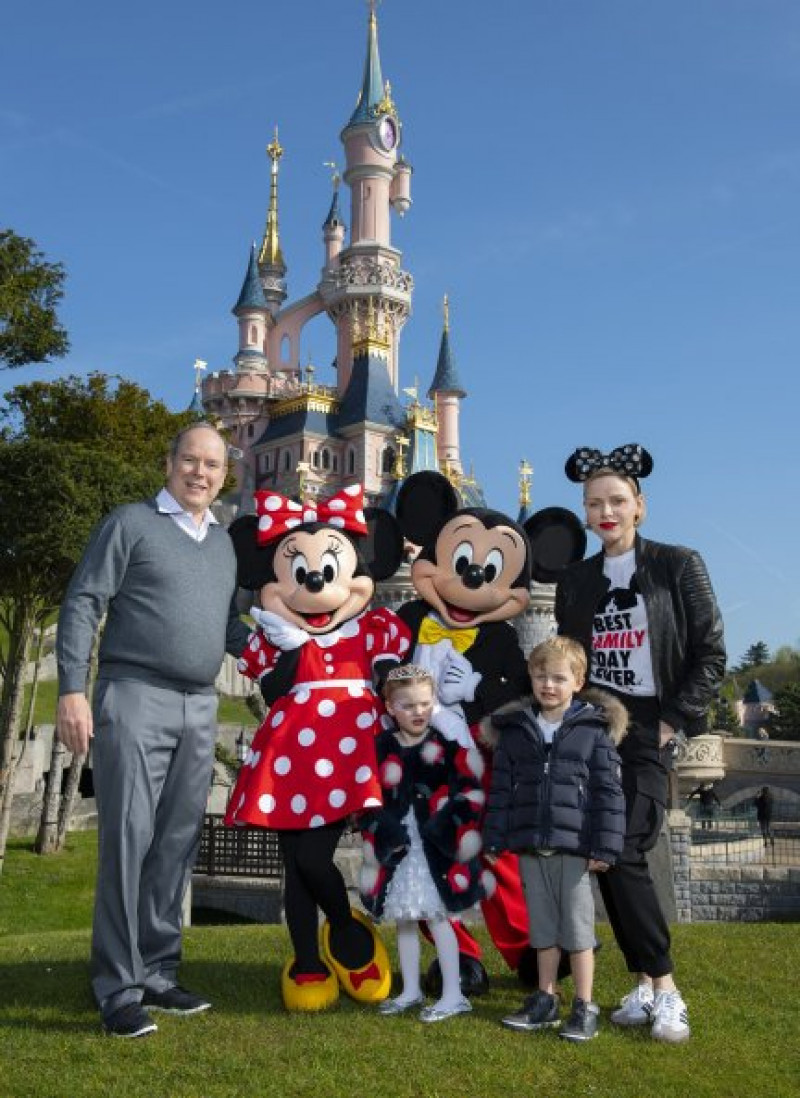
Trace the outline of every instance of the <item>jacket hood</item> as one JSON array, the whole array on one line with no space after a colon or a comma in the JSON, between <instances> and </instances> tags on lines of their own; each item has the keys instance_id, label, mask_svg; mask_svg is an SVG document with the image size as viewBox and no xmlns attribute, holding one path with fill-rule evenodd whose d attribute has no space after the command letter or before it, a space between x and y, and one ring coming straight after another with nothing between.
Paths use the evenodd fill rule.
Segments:
<instances>
[{"instance_id":1,"label":"jacket hood","mask_svg":"<svg viewBox=\"0 0 800 1098\"><path fill-rule=\"evenodd\" d=\"M599 688L590 687L576 694L573 705L566 715L566 719L594 717L606 724L609 737L615 746L619 746L627 733L629 721L629 715L625 706L613 695ZM519 714L535 705L533 696L526 696L500 708L482 719L479 726L478 740L485 746L493 750L504 727L515 722ZM575 701L581 706L576 708Z\"/></svg>"}]
</instances>

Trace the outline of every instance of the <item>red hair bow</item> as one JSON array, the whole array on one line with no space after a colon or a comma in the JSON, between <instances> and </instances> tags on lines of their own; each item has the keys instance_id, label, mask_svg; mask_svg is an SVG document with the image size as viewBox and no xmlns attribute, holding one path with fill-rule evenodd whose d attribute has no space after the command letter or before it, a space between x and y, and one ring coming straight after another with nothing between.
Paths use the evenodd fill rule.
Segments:
<instances>
[{"instance_id":1,"label":"red hair bow","mask_svg":"<svg viewBox=\"0 0 800 1098\"><path fill-rule=\"evenodd\" d=\"M273 491L258 491L254 495L258 520L257 541L259 545L266 545L302 525L323 522L357 535L365 536L368 532L364 511L364 489L359 483L347 487L325 501L298 502Z\"/></svg>"}]
</instances>

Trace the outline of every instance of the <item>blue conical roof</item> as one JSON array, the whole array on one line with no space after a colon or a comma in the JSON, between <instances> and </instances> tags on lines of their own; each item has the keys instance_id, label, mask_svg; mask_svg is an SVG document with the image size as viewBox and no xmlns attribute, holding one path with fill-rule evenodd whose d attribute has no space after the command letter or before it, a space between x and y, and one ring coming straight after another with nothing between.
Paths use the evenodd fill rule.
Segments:
<instances>
[{"instance_id":1,"label":"blue conical roof","mask_svg":"<svg viewBox=\"0 0 800 1098\"><path fill-rule=\"evenodd\" d=\"M206 413L203 404L199 387L195 389L193 398L186 411L192 413L197 420L201 420L205 419Z\"/></svg>"},{"instance_id":2,"label":"blue conical roof","mask_svg":"<svg viewBox=\"0 0 800 1098\"><path fill-rule=\"evenodd\" d=\"M239 310L255 308L267 309L268 308L259 274L256 244L252 244L247 270L237 302L232 311L235 315Z\"/></svg>"},{"instance_id":3,"label":"blue conical roof","mask_svg":"<svg viewBox=\"0 0 800 1098\"><path fill-rule=\"evenodd\" d=\"M367 52L361 89L355 109L350 119L350 124L366 121L374 117L374 109L383 100L384 88L378 45L377 30L377 19L373 9L369 14L367 45Z\"/></svg>"},{"instance_id":4,"label":"blue conical roof","mask_svg":"<svg viewBox=\"0 0 800 1098\"><path fill-rule=\"evenodd\" d=\"M442 334L435 376L427 395L431 398L435 392L453 393L462 398L466 396L466 392L463 388L459 379L454 357L451 351L448 326L444 327Z\"/></svg>"},{"instance_id":5,"label":"blue conical roof","mask_svg":"<svg viewBox=\"0 0 800 1098\"><path fill-rule=\"evenodd\" d=\"M323 224L323 229L339 226L344 226L344 222L340 211L339 200L339 189L336 185L333 195L329 212Z\"/></svg>"}]
</instances>

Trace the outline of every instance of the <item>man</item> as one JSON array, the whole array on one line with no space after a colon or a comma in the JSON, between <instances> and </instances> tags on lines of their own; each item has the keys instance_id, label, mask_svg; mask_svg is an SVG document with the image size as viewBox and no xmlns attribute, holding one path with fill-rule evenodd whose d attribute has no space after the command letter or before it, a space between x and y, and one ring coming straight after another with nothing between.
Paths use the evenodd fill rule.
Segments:
<instances>
[{"instance_id":1,"label":"man","mask_svg":"<svg viewBox=\"0 0 800 1098\"><path fill-rule=\"evenodd\" d=\"M217 703L214 682L226 651L239 656L249 633L235 612L236 565L232 542L209 510L225 479L227 447L217 429L202 423L183 429L170 446L165 487L155 499L118 507L98 525L72 579L60 613L57 641L59 692L57 735L71 752L84 754L93 740L93 770L99 822L99 854L92 946L92 984L106 1032L121 1037L140 1037L157 1029L147 1009L183 1014L205 1011L212 1004L178 986L182 902L196 853L213 766ZM107 610L92 711L85 694L94 637Z\"/></svg>"}]
</instances>

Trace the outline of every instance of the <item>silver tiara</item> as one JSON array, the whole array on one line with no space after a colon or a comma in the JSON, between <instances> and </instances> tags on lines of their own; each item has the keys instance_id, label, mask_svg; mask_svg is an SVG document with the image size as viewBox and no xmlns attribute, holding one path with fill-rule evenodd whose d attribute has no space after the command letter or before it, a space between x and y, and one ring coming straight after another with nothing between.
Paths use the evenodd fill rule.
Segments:
<instances>
[{"instance_id":1,"label":"silver tiara","mask_svg":"<svg viewBox=\"0 0 800 1098\"><path fill-rule=\"evenodd\" d=\"M432 676L426 669L419 665L413 664L407 664L398 666L389 671L385 681L387 682L432 681Z\"/></svg>"}]
</instances>

